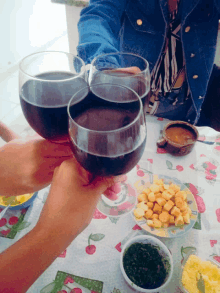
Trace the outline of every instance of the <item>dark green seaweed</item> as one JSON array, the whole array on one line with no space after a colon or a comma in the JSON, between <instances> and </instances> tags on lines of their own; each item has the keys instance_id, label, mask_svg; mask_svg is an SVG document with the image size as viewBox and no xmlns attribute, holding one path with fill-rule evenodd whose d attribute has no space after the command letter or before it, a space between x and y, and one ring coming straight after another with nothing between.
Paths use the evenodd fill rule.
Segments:
<instances>
[{"instance_id":1,"label":"dark green seaweed","mask_svg":"<svg viewBox=\"0 0 220 293\"><path fill-rule=\"evenodd\" d=\"M165 259L160 255L159 251L160 247L149 244L135 243L130 246L126 251L124 255L123 260L124 269L128 277L133 283L142 288L147 289L154 289L160 287L165 281L166 277L168 273L166 268L169 269L169 265Z\"/></svg>"}]
</instances>

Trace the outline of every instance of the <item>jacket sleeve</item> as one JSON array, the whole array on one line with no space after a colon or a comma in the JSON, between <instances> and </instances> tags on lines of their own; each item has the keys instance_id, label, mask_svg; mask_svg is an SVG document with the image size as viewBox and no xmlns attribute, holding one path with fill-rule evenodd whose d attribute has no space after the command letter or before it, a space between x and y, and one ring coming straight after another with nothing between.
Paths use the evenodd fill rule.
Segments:
<instances>
[{"instance_id":1,"label":"jacket sleeve","mask_svg":"<svg viewBox=\"0 0 220 293\"><path fill-rule=\"evenodd\" d=\"M214 0L216 7L217 8L219 17L220 17L220 0Z\"/></svg>"},{"instance_id":2,"label":"jacket sleeve","mask_svg":"<svg viewBox=\"0 0 220 293\"><path fill-rule=\"evenodd\" d=\"M87 64L91 62L95 56L106 53L117 52L119 49L119 36L121 25L121 20L126 4L127 0L90 0L89 6L85 8L81 11L80 19L78 24L79 38L79 43L77 47L78 56L82 58Z\"/></svg>"}]
</instances>

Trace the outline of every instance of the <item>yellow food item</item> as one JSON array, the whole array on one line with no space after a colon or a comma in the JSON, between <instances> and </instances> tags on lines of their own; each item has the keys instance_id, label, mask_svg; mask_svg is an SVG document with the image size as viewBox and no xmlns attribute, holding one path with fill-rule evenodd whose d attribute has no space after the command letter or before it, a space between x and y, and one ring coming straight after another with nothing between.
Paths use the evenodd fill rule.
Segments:
<instances>
[{"instance_id":1,"label":"yellow food item","mask_svg":"<svg viewBox=\"0 0 220 293\"><path fill-rule=\"evenodd\" d=\"M161 228L162 226L162 222L159 220L154 218L153 221L155 229L156 228Z\"/></svg>"},{"instance_id":2,"label":"yellow food item","mask_svg":"<svg viewBox=\"0 0 220 293\"><path fill-rule=\"evenodd\" d=\"M147 220L147 222L148 226L153 227L154 227L154 222L151 220Z\"/></svg>"},{"instance_id":3,"label":"yellow food item","mask_svg":"<svg viewBox=\"0 0 220 293\"><path fill-rule=\"evenodd\" d=\"M170 200L172 196L166 189L162 194L162 197L166 200Z\"/></svg>"},{"instance_id":4,"label":"yellow food item","mask_svg":"<svg viewBox=\"0 0 220 293\"><path fill-rule=\"evenodd\" d=\"M175 224L175 220L174 216L170 215L169 223L171 224Z\"/></svg>"},{"instance_id":5,"label":"yellow food item","mask_svg":"<svg viewBox=\"0 0 220 293\"><path fill-rule=\"evenodd\" d=\"M147 201L147 195L143 193L139 195L138 196L138 200L139 202L146 201Z\"/></svg>"},{"instance_id":6,"label":"yellow food item","mask_svg":"<svg viewBox=\"0 0 220 293\"><path fill-rule=\"evenodd\" d=\"M188 259L183 269L182 279L182 283L185 289L190 293L200 293L197 286L198 281L200 277L201 275L203 279L205 284L205 292L208 293L219 293L220 291L220 268L213 264L209 261L203 261L198 257L195 255L191 255Z\"/></svg>"},{"instance_id":7,"label":"yellow food item","mask_svg":"<svg viewBox=\"0 0 220 293\"><path fill-rule=\"evenodd\" d=\"M184 225L184 221L182 215L178 215L180 216L176 217L175 222L175 226L180 226Z\"/></svg>"},{"instance_id":8,"label":"yellow food item","mask_svg":"<svg viewBox=\"0 0 220 293\"><path fill-rule=\"evenodd\" d=\"M169 189L171 189L175 192L176 192L180 191L180 187L172 183L171 182Z\"/></svg>"},{"instance_id":9,"label":"yellow food item","mask_svg":"<svg viewBox=\"0 0 220 293\"><path fill-rule=\"evenodd\" d=\"M151 209L153 208L154 204L153 202L147 202L147 206Z\"/></svg>"},{"instance_id":10,"label":"yellow food item","mask_svg":"<svg viewBox=\"0 0 220 293\"><path fill-rule=\"evenodd\" d=\"M148 188L145 189L141 192L147 195L150 195L148 194L152 191Z\"/></svg>"},{"instance_id":11,"label":"yellow food item","mask_svg":"<svg viewBox=\"0 0 220 293\"><path fill-rule=\"evenodd\" d=\"M153 184L150 186L150 190L154 193L156 193L160 192L160 189L158 185L157 184Z\"/></svg>"},{"instance_id":12,"label":"yellow food item","mask_svg":"<svg viewBox=\"0 0 220 293\"><path fill-rule=\"evenodd\" d=\"M156 193L154 194L156 199L162 197L162 193L160 192L158 193Z\"/></svg>"},{"instance_id":13,"label":"yellow food item","mask_svg":"<svg viewBox=\"0 0 220 293\"><path fill-rule=\"evenodd\" d=\"M155 219L159 219L159 215L154 213L152 216L153 220L155 217Z\"/></svg>"},{"instance_id":14,"label":"yellow food item","mask_svg":"<svg viewBox=\"0 0 220 293\"><path fill-rule=\"evenodd\" d=\"M167 211L163 211L159 216L159 220L163 223L165 223L169 222L170 216L168 212Z\"/></svg>"},{"instance_id":15,"label":"yellow food item","mask_svg":"<svg viewBox=\"0 0 220 293\"><path fill-rule=\"evenodd\" d=\"M157 200L156 201L160 206L164 206L166 203L167 202L164 198L160 197L155 199Z\"/></svg>"},{"instance_id":16,"label":"yellow food item","mask_svg":"<svg viewBox=\"0 0 220 293\"><path fill-rule=\"evenodd\" d=\"M164 184L164 181L161 179L156 179L152 185L148 188L144 189L138 197L139 203L137 206L138 209L142 209L142 213L137 213L137 210L134 211L134 215L138 218L142 217L144 211L144 216L150 224L149 226L156 228L164 228L169 227L169 225L181 226L190 223L190 217L192 212L187 203L187 191L181 191L179 186L172 183L168 184Z\"/></svg>"},{"instance_id":17,"label":"yellow food item","mask_svg":"<svg viewBox=\"0 0 220 293\"><path fill-rule=\"evenodd\" d=\"M0 196L0 205L5 206L7 206L10 202L11 206L15 206L23 203L29 200L33 195L33 193L29 194L27 194L16 196L10 197ZM12 198L13 200L11 204L11 202Z\"/></svg>"},{"instance_id":18,"label":"yellow food item","mask_svg":"<svg viewBox=\"0 0 220 293\"><path fill-rule=\"evenodd\" d=\"M188 213L185 215L183 215L183 219L186 224L189 224L190 222L190 215Z\"/></svg>"},{"instance_id":19,"label":"yellow food item","mask_svg":"<svg viewBox=\"0 0 220 293\"><path fill-rule=\"evenodd\" d=\"M153 210L155 213L160 213L162 210L162 208L159 204L155 203Z\"/></svg>"},{"instance_id":20,"label":"yellow food item","mask_svg":"<svg viewBox=\"0 0 220 293\"><path fill-rule=\"evenodd\" d=\"M156 198L153 192L151 192L148 196L148 200L152 202L153 202L157 199Z\"/></svg>"},{"instance_id":21,"label":"yellow food item","mask_svg":"<svg viewBox=\"0 0 220 293\"><path fill-rule=\"evenodd\" d=\"M137 208L141 208L143 211L147 211L148 209L148 208L147 204L143 201L141 202L138 204L137 203Z\"/></svg>"},{"instance_id":22,"label":"yellow food item","mask_svg":"<svg viewBox=\"0 0 220 293\"><path fill-rule=\"evenodd\" d=\"M173 216L178 217L180 214L180 209L175 206L174 206L171 211L171 215L175 215Z\"/></svg>"},{"instance_id":23,"label":"yellow food item","mask_svg":"<svg viewBox=\"0 0 220 293\"><path fill-rule=\"evenodd\" d=\"M167 201L163 208L169 212L171 210L174 205L173 201L169 200L170 201Z\"/></svg>"},{"instance_id":24,"label":"yellow food item","mask_svg":"<svg viewBox=\"0 0 220 293\"><path fill-rule=\"evenodd\" d=\"M143 209L139 208L138 208L134 210L134 214L136 218L140 218L144 216L145 213Z\"/></svg>"},{"instance_id":25,"label":"yellow food item","mask_svg":"<svg viewBox=\"0 0 220 293\"><path fill-rule=\"evenodd\" d=\"M149 209L145 212L145 216L147 219L152 218L153 212L151 209Z\"/></svg>"}]
</instances>

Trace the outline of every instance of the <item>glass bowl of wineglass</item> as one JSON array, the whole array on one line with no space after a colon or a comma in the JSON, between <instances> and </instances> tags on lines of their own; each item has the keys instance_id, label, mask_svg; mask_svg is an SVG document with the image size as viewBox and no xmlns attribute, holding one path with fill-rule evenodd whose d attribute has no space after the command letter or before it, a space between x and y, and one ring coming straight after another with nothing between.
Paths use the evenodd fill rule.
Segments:
<instances>
[{"instance_id":1,"label":"glass bowl of wineglass","mask_svg":"<svg viewBox=\"0 0 220 293\"><path fill-rule=\"evenodd\" d=\"M75 94L68 104L69 126L69 132L73 153L78 162L88 171L94 176L115 176L125 174L129 175L140 159L144 151L146 142L146 126L142 103L140 98L136 92L125 86L104 83L87 86ZM136 194L129 181L123 182L121 191L116 200L114 202L103 195L97 207L103 214L110 216L119 216L127 213L131 211L135 205L136 201Z\"/></svg>"},{"instance_id":2,"label":"glass bowl of wineglass","mask_svg":"<svg viewBox=\"0 0 220 293\"><path fill-rule=\"evenodd\" d=\"M149 101L150 79L149 62L148 64L147 60L140 56L132 53L116 52L118 53L110 53L97 56L92 62L90 67L89 76L89 84L91 85L101 83L106 83L117 84L125 86L130 88L136 92L140 97L143 103L144 113L146 113L148 107Z\"/></svg>"},{"instance_id":3,"label":"glass bowl of wineglass","mask_svg":"<svg viewBox=\"0 0 220 293\"><path fill-rule=\"evenodd\" d=\"M19 91L21 107L25 117L30 126L41 136L51 141L58 142L64 142L69 140L68 129L68 122L67 105L73 94L79 91L79 90L87 85L86 78L86 71L84 61L78 57L68 53L62 52L49 51L32 54L26 57L20 62L19 71Z\"/></svg>"}]
</instances>

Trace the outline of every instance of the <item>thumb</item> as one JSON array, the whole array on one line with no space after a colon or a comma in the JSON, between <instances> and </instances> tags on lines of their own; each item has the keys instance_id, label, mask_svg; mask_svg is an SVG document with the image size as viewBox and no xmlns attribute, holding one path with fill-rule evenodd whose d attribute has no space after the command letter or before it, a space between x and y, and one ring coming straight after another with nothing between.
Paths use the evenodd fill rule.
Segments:
<instances>
[{"instance_id":1,"label":"thumb","mask_svg":"<svg viewBox=\"0 0 220 293\"><path fill-rule=\"evenodd\" d=\"M96 191L96 192L100 194L104 193L107 189L119 182L123 181L124 176L118 176L114 177L98 177L93 180L91 184L94 191L95 189Z\"/></svg>"}]
</instances>

